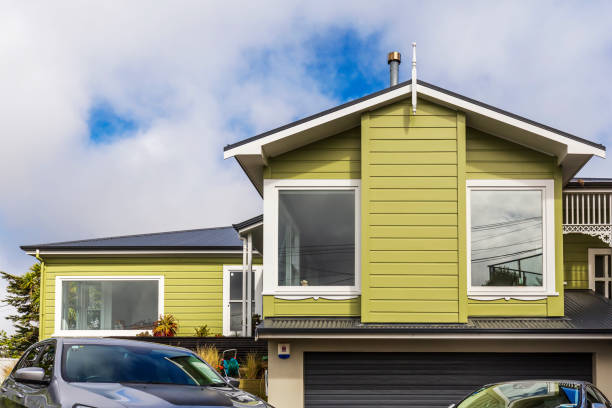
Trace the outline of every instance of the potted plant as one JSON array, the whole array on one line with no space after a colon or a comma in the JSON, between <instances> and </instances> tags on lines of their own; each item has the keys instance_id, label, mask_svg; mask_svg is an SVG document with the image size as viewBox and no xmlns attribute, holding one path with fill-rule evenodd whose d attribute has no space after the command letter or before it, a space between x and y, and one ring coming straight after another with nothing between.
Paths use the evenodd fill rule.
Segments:
<instances>
[{"instance_id":1,"label":"potted plant","mask_svg":"<svg viewBox=\"0 0 612 408\"><path fill-rule=\"evenodd\" d=\"M175 336L178 329L178 322L172 314L165 314L160 316L160 318L154 324L153 331L153 335L157 337L171 337Z\"/></svg>"},{"instance_id":2,"label":"potted plant","mask_svg":"<svg viewBox=\"0 0 612 408\"><path fill-rule=\"evenodd\" d=\"M250 393L258 396L264 398L266 397L265 392L265 381L262 377L262 363L260 357L255 353L249 353L247 356L241 371L240 388Z\"/></svg>"}]
</instances>

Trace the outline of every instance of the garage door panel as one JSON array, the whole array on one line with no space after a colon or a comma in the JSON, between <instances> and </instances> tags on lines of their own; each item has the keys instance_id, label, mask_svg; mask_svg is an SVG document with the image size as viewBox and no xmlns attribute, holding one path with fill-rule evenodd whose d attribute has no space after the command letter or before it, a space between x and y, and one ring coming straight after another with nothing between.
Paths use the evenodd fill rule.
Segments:
<instances>
[{"instance_id":1,"label":"garage door panel","mask_svg":"<svg viewBox=\"0 0 612 408\"><path fill-rule=\"evenodd\" d=\"M446 407L480 386L489 383L521 379L554 378L592 380L592 355L588 353L563 354L559 353L304 353L305 408L360 407L421 407L425 408Z\"/></svg>"}]
</instances>

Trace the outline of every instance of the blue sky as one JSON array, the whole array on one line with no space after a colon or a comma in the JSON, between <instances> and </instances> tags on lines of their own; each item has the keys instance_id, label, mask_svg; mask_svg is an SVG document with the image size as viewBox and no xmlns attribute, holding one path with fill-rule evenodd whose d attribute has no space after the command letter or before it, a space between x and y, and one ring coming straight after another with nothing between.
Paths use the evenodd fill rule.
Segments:
<instances>
[{"instance_id":1,"label":"blue sky","mask_svg":"<svg viewBox=\"0 0 612 408\"><path fill-rule=\"evenodd\" d=\"M45 3L6 2L0 8L1 56L12 64L0 64L0 129L3 157L0 163L0 186L4 194L0 204L0 270L22 274L34 260L18 249L20 244L211 226L228 225L261 212L261 200L235 162L222 160L222 146L383 88L388 84L387 52L398 49L404 55L399 79L408 79L410 43L418 42L418 78L588 139L612 145L612 85L612 34L609 28L611 2L509 2L312 1L304 2L272 1L262 4L185 0L178 8L173 2L123 4L120 11L112 4L65 1L66 8ZM595 160L580 173L584 176L612 177L610 160Z\"/></svg>"}]
</instances>

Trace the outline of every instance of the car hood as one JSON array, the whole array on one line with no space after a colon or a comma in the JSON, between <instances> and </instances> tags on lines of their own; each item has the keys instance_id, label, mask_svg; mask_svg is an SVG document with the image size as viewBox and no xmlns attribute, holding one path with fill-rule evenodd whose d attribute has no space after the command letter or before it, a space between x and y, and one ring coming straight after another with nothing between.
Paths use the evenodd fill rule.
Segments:
<instances>
[{"instance_id":1,"label":"car hood","mask_svg":"<svg viewBox=\"0 0 612 408\"><path fill-rule=\"evenodd\" d=\"M229 407L262 408L266 407L265 403L248 393L231 387L209 387L178 385L152 384L144 384L94 383L72 383L71 385L80 390L79 394L88 399L74 402L84 404L107 404L103 406L137 407L141 408L150 407L182 407L186 408L217 407Z\"/></svg>"}]
</instances>

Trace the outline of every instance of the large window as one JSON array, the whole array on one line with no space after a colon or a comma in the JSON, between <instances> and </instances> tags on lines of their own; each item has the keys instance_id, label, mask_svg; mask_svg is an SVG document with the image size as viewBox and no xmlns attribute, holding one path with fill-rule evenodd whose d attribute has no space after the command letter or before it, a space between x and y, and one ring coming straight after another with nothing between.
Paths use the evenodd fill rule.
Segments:
<instances>
[{"instance_id":1,"label":"large window","mask_svg":"<svg viewBox=\"0 0 612 408\"><path fill-rule=\"evenodd\" d=\"M266 287L276 295L280 295L296 293L314 295L358 295L359 285L359 219L359 180L275 180L268 184L266 191L267 206L264 210L265 226L266 248L271 248L275 257L269 267L276 271L273 282L268 282Z\"/></svg>"},{"instance_id":2,"label":"large window","mask_svg":"<svg viewBox=\"0 0 612 408\"><path fill-rule=\"evenodd\" d=\"M161 293L163 283L160 278L119 278L115 279L101 278L58 278L57 287L59 294L59 304L56 313L59 318L59 325L55 328L63 332L100 332L105 331L140 332L151 329L154 323L162 312L160 305L163 297Z\"/></svg>"},{"instance_id":3,"label":"large window","mask_svg":"<svg viewBox=\"0 0 612 408\"><path fill-rule=\"evenodd\" d=\"M472 293L510 294L538 292L543 293L554 289L554 248L553 241L554 231L548 223L554 223L552 215L554 201L552 197L552 181L470 181L468 187L469 217L468 215L470 288Z\"/></svg>"}]
</instances>

